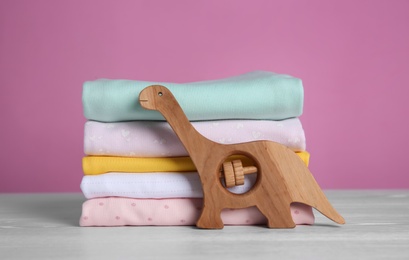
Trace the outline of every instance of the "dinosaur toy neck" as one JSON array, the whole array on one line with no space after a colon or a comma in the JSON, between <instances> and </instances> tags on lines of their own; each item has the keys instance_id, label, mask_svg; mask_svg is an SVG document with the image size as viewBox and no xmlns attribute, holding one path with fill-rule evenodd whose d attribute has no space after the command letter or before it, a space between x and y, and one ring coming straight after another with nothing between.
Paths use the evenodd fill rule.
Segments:
<instances>
[{"instance_id":1,"label":"dinosaur toy neck","mask_svg":"<svg viewBox=\"0 0 409 260\"><path fill-rule=\"evenodd\" d=\"M179 104L174 97L169 98L168 102L164 102L164 105L157 109L163 115L179 138L190 155L195 154L197 149L197 144L200 143L207 142L212 143L212 142L199 133L192 125L183 111Z\"/></svg>"}]
</instances>

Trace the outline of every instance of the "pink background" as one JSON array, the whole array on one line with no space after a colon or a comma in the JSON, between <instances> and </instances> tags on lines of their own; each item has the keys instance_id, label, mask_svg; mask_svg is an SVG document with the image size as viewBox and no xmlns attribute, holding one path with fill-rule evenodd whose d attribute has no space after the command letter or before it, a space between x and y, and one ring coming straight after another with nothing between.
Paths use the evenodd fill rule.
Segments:
<instances>
[{"instance_id":1,"label":"pink background","mask_svg":"<svg viewBox=\"0 0 409 260\"><path fill-rule=\"evenodd\" d=\"M85 121L82 112L81 94L83 81L104 77L177 82L195 81L221 78L255 70L265 70L289 74L303 79L305 90L304 114L301 118L306 132L308 150L312 154L311 169L322 187L328 189L348 189L409 188L409 173L407 149L409 142L408 106L409 92L409 1L326 1L208 1L107 1L1 0L0 5L0 110L1 116L0 139L1 165L0 192L55 192L78 191L82 175L81 160L83 153L83 128Z\"/></svg>"}]
</instances>

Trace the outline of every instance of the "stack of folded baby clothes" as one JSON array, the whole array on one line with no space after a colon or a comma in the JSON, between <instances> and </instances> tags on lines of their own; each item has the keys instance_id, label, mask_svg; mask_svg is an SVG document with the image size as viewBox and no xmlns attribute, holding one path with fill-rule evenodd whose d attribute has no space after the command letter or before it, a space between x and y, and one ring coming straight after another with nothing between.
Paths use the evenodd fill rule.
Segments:
<instances>
[{"instance_id":1,"label":"stack of folded baby clothes","mask_svg":"<svg viewBox=\"0 0 409 260\"><path fill-rule=\"evenodd\" d=\"M174 95L190 121L197 131L212 141L225 144L239 143L260 140L268 140L278 142L292 149L308 165L309 155L306 151L305 135L299 117L302 113L303 99L303 89L301 80L290 76L261 71L257 71L238 76L219 80L180 84L121 80L98 80L84 83L83 98L84 114L88 120L85 125L84 147L86 155L83 159L84 176L81 183L81 188L87 200L83 204L80 226L169 225L195 225L201 211L203 195L199 176L189 155L176 135L160 113L156 111L144 110L139 104L138 99L140 91L150 85L158 84L166 86ZM266 218L254 207L242 209L226 209L222 211L222 219L225 225L239 225L266 224ZM311 207L294 202L291 206L291 213L295 224L313 224L314 216ZM245 175L245 184L227 189L234 193L243 193L249 190L256 181L257 175Z\"/></svg>"}]
</instances>

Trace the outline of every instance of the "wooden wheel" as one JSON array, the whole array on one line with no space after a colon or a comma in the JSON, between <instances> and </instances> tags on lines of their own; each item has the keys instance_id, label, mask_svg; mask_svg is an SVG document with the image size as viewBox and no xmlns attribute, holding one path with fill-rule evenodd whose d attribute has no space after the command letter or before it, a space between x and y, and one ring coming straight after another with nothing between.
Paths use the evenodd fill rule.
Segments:
<instances>
[{"instance_id":1,"label":"wooden wheel","mask_svg":"<svg viewBox=\"0 0 409 260\"><path fill-rule=\"evenodd\" d=\"M224 178L226 187L229 188L235 186L244 185L244 175L247 174L255 173L257 172L257 168L255 166L243 167L241 160L232 160L234 161L224 162L221 171L220 178Z\"/></svg>"}]
</instances>

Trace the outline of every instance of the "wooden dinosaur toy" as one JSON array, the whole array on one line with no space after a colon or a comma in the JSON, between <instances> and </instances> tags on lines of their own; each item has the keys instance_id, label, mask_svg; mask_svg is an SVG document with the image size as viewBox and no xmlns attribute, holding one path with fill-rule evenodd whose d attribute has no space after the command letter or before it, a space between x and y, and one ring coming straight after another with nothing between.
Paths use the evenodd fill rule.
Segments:
<instances>
[{"instance_id":1,"label":"wooden dinosaur toy","mask_svg":"<svg viewBox=\"0 0 409 260\"><path fill-rule=\"evenodd\" d=\"M198 171L203 189L203 206L201 214L196 224L198 228L215 229L220 229L224 227L221 217L221 211L225 208L235 209L256 206L267 219L267 227L272 228L291 228L295 227L290 210L290 204L294 202L304 203L311 206L336 223L345 224L344 219L332 206L329 202L309 170L299 157L291 150L285 146L271 141L257 141L227 145L214 142L201 135L191 124L173 95L165 86L154 85L146 88L139 94L139 101L142 107L149 110L157 110L164 116L181 141L188 152ZM225 163L226 159L233 155L243 155L253 160L257 171L257 179L255 184L248 192L241 194L233 194L225 188L220 181L220 169L224 168L224 176L230 178L230 183L236 183L241 184L243 171L236 161L236 167ZM237 178L231 177L233 171Z\"/></svg>"}]
</instances>

